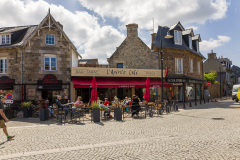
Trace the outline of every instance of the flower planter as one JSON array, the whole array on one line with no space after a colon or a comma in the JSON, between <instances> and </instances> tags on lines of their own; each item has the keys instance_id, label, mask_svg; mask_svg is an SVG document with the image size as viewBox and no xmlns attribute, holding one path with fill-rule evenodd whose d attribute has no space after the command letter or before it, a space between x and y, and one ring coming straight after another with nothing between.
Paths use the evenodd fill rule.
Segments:
<instances>
[{"instance_id":1,"label":"flower planter","mask_svg":"<svg viewBox=\"0 0 240 160\"><path fill-rule=\"evenodd\" d=\"M94 123L99 122L100 122L100 109L98 108L94 108L92 111L93 121Z\"/></svg>"},{"instance_id":2,"label":"flower planter","mask_svg":"<svg viewBox=\"0 0 240 160\"><path fill-rule=\"evenodd\" d=\"M114 119L118 121L122 121L122 109L119 107L115 108L114 109Z\"/></svg>"},{"instance_id":3,"label":"flower planter","mask_svg":"<svg viewBox=\"0 0 240 160\"><path fill-rule=\"evenodd\" d=\"M23 118L29 118L29 111L28 107L23 107Z\"/></svg>"},{"instance_id":4,"label":"flower planter","mask_svg":"<svg viewBox=\"0 0 240 160\"><path fill-rule=\"evenodd\" d=\"M45 121L49 119L49 113L47 108L41 108L40 111L40 121Z\"/></svg>"}]
</instances>

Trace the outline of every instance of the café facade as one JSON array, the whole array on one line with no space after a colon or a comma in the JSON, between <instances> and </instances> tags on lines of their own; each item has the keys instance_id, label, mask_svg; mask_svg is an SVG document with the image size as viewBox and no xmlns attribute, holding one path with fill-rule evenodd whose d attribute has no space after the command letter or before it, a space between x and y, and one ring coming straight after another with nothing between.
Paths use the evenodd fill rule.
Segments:
<instances>
[{"instance_id":1,"label":"caf\u00e9 facade","mask_svg":"<svg viewBox=\"0 0 240 160\"><path fill-rule=\"evenodd\" d=\"M160 95L161 79L161 70L153 69L143 69L109 68L102 68L80 67L73 67L71 71L71 80L72 78L71 87L71 101L75 101L78 96L82 97L85 103L89 101L91 96L92 78L95 77L97 84L97 90L100 100L104 100L104 98L108 98L111 102L116 95L119 99L124 99L124 97L132 97L132 95L137 95L142 100L146 86L145 83L148 77L150 81L150 87L152 95L157 97ZM171 84L164 82L163 85L165 87L171 87ZM163 72L165 76L165 71L163 71Z\"/></svg>"}]
</instances>

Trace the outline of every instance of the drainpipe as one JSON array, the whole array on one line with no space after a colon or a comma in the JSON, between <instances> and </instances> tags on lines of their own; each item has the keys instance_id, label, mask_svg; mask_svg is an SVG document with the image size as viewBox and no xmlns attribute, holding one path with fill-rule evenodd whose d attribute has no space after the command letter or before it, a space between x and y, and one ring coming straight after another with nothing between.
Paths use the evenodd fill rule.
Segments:
<instances>
[{"instance_id":1,"label":"drainpipe","mask_svg":"<svg viewBox=\"0 0 240 160\"><path fill-rule=\"evenodd\" d=\"M19 48L17 49L20 51L21 55L21 111L22 109L23 95L23 54L21 49Z\"/></svg>"}]
</instances>

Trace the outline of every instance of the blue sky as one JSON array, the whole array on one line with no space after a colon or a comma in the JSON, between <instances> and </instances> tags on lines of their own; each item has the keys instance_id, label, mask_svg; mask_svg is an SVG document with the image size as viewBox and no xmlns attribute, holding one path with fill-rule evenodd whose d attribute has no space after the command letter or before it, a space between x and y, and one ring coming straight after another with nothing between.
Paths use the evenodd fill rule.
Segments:
<instances>
[{"instance_id":1,"label":"blue sky","mask_svg":"<svg viewBox=\"0 0 240 160\"><path fill-rule=\"evenodd\" d=\"M51 13L57 21L63 24L64 30L78 49L79 53L85 58L99 58L99 63L107 63L106 59L112 54L125 38L126 34L126 25L130 23L137 23L139 26L139 37L150 47L151 41L152 18L154 18L155 24L155 33L158 25L169 26L174 24L180 21L185 29L192 27L195 34L200 34L202 41L200 45L200 50L205 57L213 49L217 56L227 57L232 60L234 65L240 66L239 45L239 36L238 29L240 25L239 19L240 15L240 0L147 0L60 0L0 0L0 27L22 25L39 24L46 15L49 7L51 9ZM5 12L11 10L11 12Z\"/></svg>"}]
</instances>

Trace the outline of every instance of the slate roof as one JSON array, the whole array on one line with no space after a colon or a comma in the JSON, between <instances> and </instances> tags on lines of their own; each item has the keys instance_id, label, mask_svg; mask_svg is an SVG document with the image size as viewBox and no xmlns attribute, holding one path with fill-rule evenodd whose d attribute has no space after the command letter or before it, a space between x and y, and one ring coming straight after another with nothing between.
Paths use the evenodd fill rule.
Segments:
<instances>
[{"instance_id":1,"label":"slate roof","mask_svg":"<svg viewBox=\"0 0 240 160\"><path fill-rule=\"evenodd\" d=\"M232 68L233 73L238 77L240 77L240 67L233 65Z\"/></svg>"},{"instance_id":2,"label":"slate roof","mask_svg":"<svg viewBox=\"0 0 240 160\"><path fill-rule=\"evenodd\" d=\"M0 28L0 34L11 34L11 44L8 44L0 45L0 48L5 47L14 47L21 46L32 34L33 33L34 33L38 26L39 25L31 25L27 26L23 26L9 27Z\"/></svg>"},{"instance_id":3,"label":"slate roof","mask_svg":"<svg viewBox=\"0 0 240 160\"><path fill-rule=\"evenodd\" d=\"M204 59L206 59L201 53L196 51L193 46L193 49L190 49L187 44L188 44L184 38L182 38L182 45L178 45L174 43L174 37L169 39L164 38L167 34L168 31L170 31L170 34L173 35L173 31L172 30L171 32L169 27L166 27L158 26L158 31L155 39L153 43L154 43L155 46L160 47L161 39L162 37L162 47L166 48L181 49L190 51L195 54L203 58ZM162 31L162 35L161 37L161 33Z\"/></svg>"}]
</instances>

